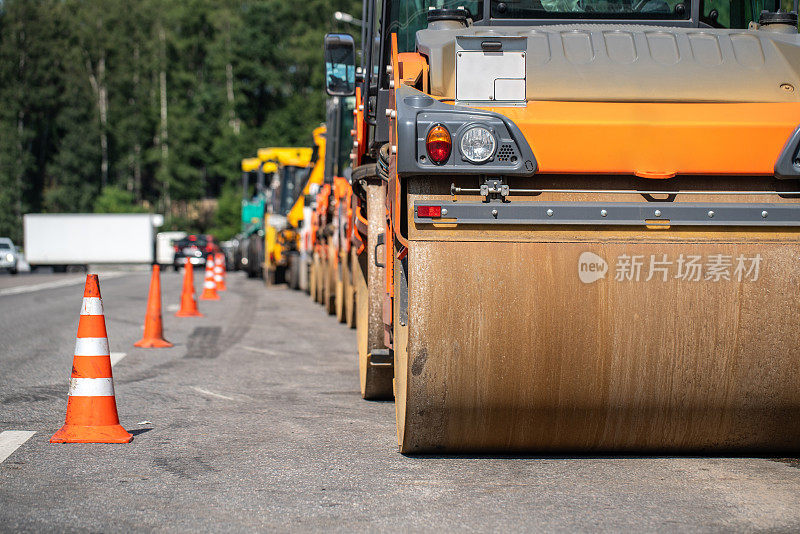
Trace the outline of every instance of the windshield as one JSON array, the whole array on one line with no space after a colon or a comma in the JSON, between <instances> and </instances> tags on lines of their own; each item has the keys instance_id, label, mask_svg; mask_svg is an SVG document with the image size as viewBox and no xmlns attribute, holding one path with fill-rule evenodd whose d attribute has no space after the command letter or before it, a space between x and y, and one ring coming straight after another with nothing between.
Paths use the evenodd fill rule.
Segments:
<instances>
[{"instance_id":1,"label":"windshield","mask_svg":"<svg viewBox=\"0 0 800 534\"><path fill-rule=\"evenodd\" d=\"M572 19L578 18L643 19L688 20L691 13L690 0L623 0L619 1L599 0L492 0L491 4L492 18L540 19L545 18Z\"/></svg>"},{"instance_id":2,"label":"windshield","mask_svg":"<svg viewBox=\"0 0 800 534\"><path fill-rule=\"evenodd\" d=\"M0 250L10 250L10 246L6 243L0 242Z\"/></svg>"},{"instance_id":3,"label":"windshield","mask_svg":"<svg viewBox=\"0 0 800 534\"><path fill-rule=\"evenodd\" d=\"M340 141L338 144L338 155L336 168L334 172L336 176L344 176L344 172L346 168L350 167L350 155L352 147L352 143L346 142L351 138L350 132L353 127L354 119L353 111L355 106L355 99L352 97L341 99L340 105L339 136Z\"/></svg>"},{"instance_id":4,"label":"windshield","mask_svg":"<svg viewBox=\"0 0 800 534\"><path fill-rule=\"evenodd\" d=\"M774 11L780 6L777 0L491 0L491 17L499 19L626 19L665 20L689 20L691 13L692 1L699 1L700 22L705 25L720 28L747 28L750 21L757 21L759 15L763 9Z\"/></svg>"},{"instance_id":5,"label":"windshield","mask_svg":"<svg viewBox=\"0 0 800 534\"><path fill-rule=\"evenodd\" d=\"M195 246L201 248L206 246L207 242L203 239L197 239L193 240L186 238L176 241L176 245L181 248L192 246Z\"/></svg>"},{"instance_id":6,"label":"windshield","mask_svg":"<svg viewBox=\"0 0 800 534\"><path fill-rule=\"evenodd\" d=\"M287 215L291 209L303 186L307 175L307 169L302 167L292 166L283 166L281 172L281 185L279 199L278 213L282 215Z\"/></svg>"},{"instance_id":7,"label":"windshield","mask_svg":"<svg viewBox=\"0 0 800 534\"><path fill-rule=\"evenodd\" d=\"M444 8L448 9L465 8L471 13L473 20L482 19L482 12L483 2L475 0L395 0L391 2L391 22L387 33L397 33L398 52L415 52L416 32L427 27L427 13L430 8Z\"/></svg>"}]
</instances>

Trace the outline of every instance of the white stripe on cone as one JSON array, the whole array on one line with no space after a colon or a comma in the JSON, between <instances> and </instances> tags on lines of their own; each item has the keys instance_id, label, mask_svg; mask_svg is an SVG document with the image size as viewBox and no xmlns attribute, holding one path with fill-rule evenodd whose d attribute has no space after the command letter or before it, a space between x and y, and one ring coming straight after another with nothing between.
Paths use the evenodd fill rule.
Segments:
<instances>
[{"instance_id":1,"label":"white stripe on cone","mask_svg":"<svg viewBox=\"0 0 800 534\"><path fill-rule=\"evenodd\" d=\"M213 289L211 288L216 288L216 284L212 280L208 280L204 282L204 288Z\"/></svg>"},{"instance_id":2,"label":"white stripe on cone","mask_svg":"<svg viewBox=\"0 0 800 534\"><path fill-rule=\"evenodd\" d=\"M88 337L84 338L76 338L76 342L74 355L79 356L105 356L109 355L109 344L107 338L93 338Z\"/></svg>"},{"instance_id":3,"label":"white stripe on cone","mask_svg":"<svg viewBox=\"0 0 800 534\"><path fill-rule=\"evenodd\" d=\"M70 378L69 396L114 396L113 378Z\"/></svg>"},{"instance_id":4,"label":"white stripe on cone","mask_svg":"<svg viewBox=\"0 0 800 534\"><path fill-rule=\"evenodd\" d=\"M103 309L102 299L98 297L84 297L81 309L80 315L103 315L104 312Z\"/></svg>"}]
</instances>

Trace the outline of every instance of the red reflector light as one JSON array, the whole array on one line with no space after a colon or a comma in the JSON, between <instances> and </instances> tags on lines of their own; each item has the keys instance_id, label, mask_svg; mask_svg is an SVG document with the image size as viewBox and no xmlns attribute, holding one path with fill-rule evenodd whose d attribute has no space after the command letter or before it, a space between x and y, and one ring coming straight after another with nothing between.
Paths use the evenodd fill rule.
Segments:
<instances>
[{"instance_id":1,"label":"red reflector light","mask_svg":"<svg viewBox=\"0 0 800 534\"><path fill-rule=\"evenodd\" d=\"M452 143L450 133L443 125L440 124L433 127L428 133L426 140L426 147L429 157L434 164L442 164L446 162L450 155Z\"/></svg>"},{"instance_id":2,"label":"red reflector light","mask_svg":"<svg viewBox=\"0 0 800 534\"><path fill-rule=\"evenodd\" d=\"M441 217L441 206L417 206L417 215L420 217Z\"/></svg>"}]
</instances>

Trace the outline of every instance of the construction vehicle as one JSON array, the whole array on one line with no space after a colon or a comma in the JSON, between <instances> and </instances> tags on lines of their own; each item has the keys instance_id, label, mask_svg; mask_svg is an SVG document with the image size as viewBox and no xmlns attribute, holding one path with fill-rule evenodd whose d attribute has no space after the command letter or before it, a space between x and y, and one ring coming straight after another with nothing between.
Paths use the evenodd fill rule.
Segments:
<instances>
[{"instance_id":1,"label":"construction vehicle","mask_svg":"<svg viewBox=\"0 0 800 534\"><path fill-rule=\"evenodd\" d=\"M311 222L312 248L312 260L309 278L309 293L314 301L323 305L325 301L324 290L325 274L327 270L325 264L328 253L327 251L329 234L329 225L330 215L329 211L331 192L331 184L323 183L317 190L313 200L313 212ZM328 152L326 147L326 156Z\"/></svg>"},{"instance_id":2,"label":"construction vehicle","mask_svg":"<svg viewBox=\"0 0 800 534\"><path fill-rule=\"evenodd\" d=\"M352 130L354 122L355 98L345 98L333 97L329 100L327 121L329 126L331 147L326 163L327 182L331 184L330 211L331 237L328 249L326 285L330 312L336 315L338 320L351 326L355 326L355 292L353 287L350 257L353 227L353 191L351 185L351 166L350 155L352 148Z\"/></svg>"},{"instance_id":3,"label":"construction vehicle","mask_svg":"<svg viewBox=\"0 0 800 534\"><path fill-rule=\"evenodd\" d=\"M324 180L315 198L315 210L313 222L315 242L312 270L313 287L312 296L317 302L322 303L329 314L336 314L340 321L353 325L355 307L352 288L349 259L349 222L352 191L348 178L350 170L351 131L353 124L354 99L333 97L328 101L326 109L326 147L324 165Z\"/></svg>"},{"instance_id":4,"label":"construction vehicle","mask_svg":"<svg viewBox=\"0 0 800 534\"><path fill-rule=\"evenodd\" d=\"M798 327L797 259L800 255L800 47L796 13L779 12L777 3L738 1L727 4L649 0L634 2L523 0L440 3L419 9L419 3L383 0L367 9L367 61L361 89L364 118L356 123L358 139L367 134L362 162L373 156L385 185L385 341L392 354L398 444L402 452L477 451L665 451L796 450L800 443L800 342ZM355 89L353 41L340 34L325 37L329 94L348 95Z\"/></svg>"},{"instance_id":5,"label":"construction vehicle","mask_svg":"<svg viewBox=\"0 0 800 534\"><path fill-rule=\"evenodd\" d=\"M242 179L241 232L235 237L234 260L234 268L245 271L250 278L261 278L263 274L264 255L265 215L271 192L266 185L268 177L271 183L273 174L277 171L277 165L273 162L263 162L258 158L250 158L241 160Z\"/></svg>"},{"instance_id":6,"label":"construction vehicle","mask_svg":"<svg viewBox=\"0 0 800 534\"><path fill-rule=\"evenodd\" d=\"M297 250L299 236L296 227L289 224L288 217L302 192L307 181L313 152L312 148L280 147L258 149L258 158L265 164L272 164L276 166L276 171L267 187L270 191L264 222L264 254L263 267L265 284L272 285L283 283L288 263L289 252ZM293 215L295 223L302 214L302 206Z\"/></svg>"},{"instance_id":7,"label":"construction vehicle","mask_svg":"<svg viewBox=\"0 0 800 534\"><path fill-rule=\"evenodd\" d=\"M348 323L352 323L357 331L360 389L363 398L373 400L392 399L393 360L385 341L385 326L382 318L385 292L385 271L379 248L383 242L385 223L385 209L386 181L378 174L378 152L382 144L379 140L385 129L376 134L376 122L366 119L363 85L355 89L350 147L354 147L350 156L352 169L349 182L350 202L345 201L350 209L345 228L348 268L340 283L346 301L338 306L335 297L325 299L325 290L320 290L318 300L325 303L330 314L344 307ZM352 37L345 34L331 34L326 37L326 57L341 39L345 54L353 41ZM372 51L365 47L361 55L364 60L360 70L363 74ZM367 15L372 7L365 1L364 8L365 20L371 16L375 21L381 17L377 14ZM341 153L351 149L344 141L346 134L341 134L339 140ZM328 124L338 115L332 113L329 104ZM346 194L347 190L340 181L339 189ZM333 179L330 179L331 195L333 199ZM335 104L337 96L333 96L329 101ZM371 42L362 35L362 43ZM325 62L334 65L336 61L329 61L327 56ZM324 280L320 279L320 287L324 285Z\"/></svg>"},{"instance_id":8,"label":"construction vehicle","mask_svg":"<svg viewBox=\"0 0 800 534\"><path fill-rule=\"evenodd\" d=\"M288 287L305 291L309 291L309 280L314 248L314 229L311 223L314 211L313 199L324 179L324 164L326 156L326 125L321 125L313 130L312 135L314 146L312 155L310 159L308 177L301 193L287 215L287 223L289 228L293 229L296 235L296 244L286 253L287 259L286 279Z\"/></svg>"}]
</instances>

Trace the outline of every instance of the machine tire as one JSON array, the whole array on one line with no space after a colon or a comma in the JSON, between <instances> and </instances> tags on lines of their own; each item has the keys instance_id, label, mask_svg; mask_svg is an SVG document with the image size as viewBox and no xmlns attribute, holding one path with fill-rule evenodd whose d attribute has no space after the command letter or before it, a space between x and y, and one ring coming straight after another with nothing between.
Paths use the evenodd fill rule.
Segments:
<instances>
[{"instance_id":1,"label":"machine tire","mask_svg":"<svg viewBox=\"0 0 800 534\"><path fill-rule=\"evenodd\" d=\"M326 312L330 315L334 315L336 312L336 295L337 271L332 264L331 261L326 262L323 274L324 278L323 291L323 303Z\"/></svg>"},{"instance_id":2,"label":"machine tire","mask_svg":"<svg viewBox=\"0 0 800 534\"><path fill-rule=\"evenodd\" d=\"M393 383L395 403L397 437L399 450L403 453L411 452L415 449L408 444L409 440L405 433L407 418L407 396L409 384L408 369L408 328L407 323L401 324L399 317L399 306L394 306L392 313L393 349L394 357L394 379ZM394 260L394 274L397 285L402 267L402 260Z\"/></svg>"},{"instance_id":3,"label":"machine tire","mask_svg":"<svg viewBox=\"0 0 800 534\"><path fill-rule=\"evenodd\" d=\"M355 328L356 319L355 318L356 309L355 296L356 291L354 283L355 274L355 270L359 268L357 256L355 252L355 248L351 248L347 261L349 266L348 275L346 279L345 294L344 305L345 303L345 323L351 328Z\"/></svg>"},{"instance_id":4,"label":"machine tire","mask_svg":"<svg viewBox=\"0 0 800 534\"><path fill-rule=\"evenodd\" d=\"M287 286L291 289L298 290L300 286L300 266L301 260L299 252L293 251L288 254L288 264L286 268L286 277L285 275Z\"/></svg>"},{"instance_id":5,"label":"machine tire","mask_svg":"<svg viewBox=\"0 0 800 534\"><path fill-rule=\"evenodd\" d=\"M387 400L393 397L394 366L390 365L374 365L371 355L379 351L385 354L387 350L384 342L385 328L382 314L385 295L385 268L380 265L385 249L378 247L376 258L376 247L379 235L384 232L384 202L386 187L384 181L373 178L367 181L367 206L368 232L365 250L359 256L354 252L351 273L355 304L354 309L357 337L360 383L362 398L369 400Z\"/></svg>"},{"instance_id":6,"label":"machine tire","mask_svg":"<svg viewBox=\"0 0 800 534\"><path fill-rule=\"evenodd\" d=\"M345 291L345 280L347 276L347 264L343 262L340 255L338 265L336 271L335 294L335 312L337 320L341 323L346 322L344 301Z\"/></svg>"},{"instance_id":7,"label":"machine tire","mask_svg":"<svg viewBox=\"0 0 800 534\"><path fill-rule=\"evenodd\" d=\"M309 294L311 298L314 302L317 302L318 284L318 280L316 272L318 268L318 261L316 255L314 255L311 260L309 268Z\"/></svg>"},{"instance_id":8,"label":"machine tire","mask_svg":"<svg viewBox=\"0 0 800 534\"><path fill-rule=\"evenodd\" d=\"M277 284L277 273L275 269L271 268L267 268L264 273L264 281L266 286L273 286Z\"/></svg>"}]
</instances>

